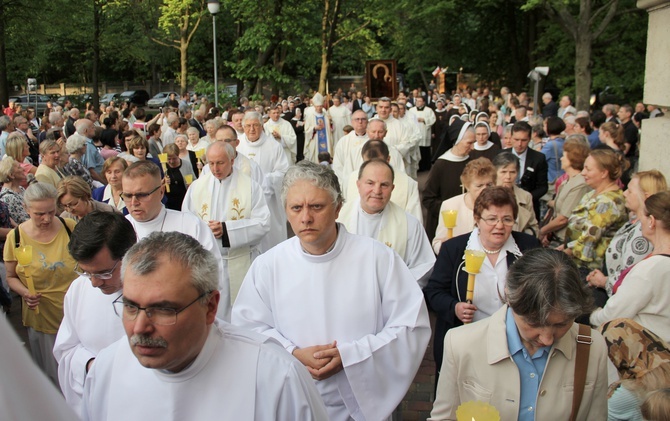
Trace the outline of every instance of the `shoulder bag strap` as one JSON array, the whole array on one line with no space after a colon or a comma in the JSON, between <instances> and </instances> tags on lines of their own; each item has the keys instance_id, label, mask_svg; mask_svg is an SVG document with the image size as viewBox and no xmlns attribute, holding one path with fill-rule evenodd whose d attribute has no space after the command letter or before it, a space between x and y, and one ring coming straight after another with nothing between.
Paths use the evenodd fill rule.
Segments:
<instances>
[{"instance_id":1,"label":"shoulder bag strap","mask_svg":"<svg viewBox=\"0 0 670 421\"><path fill-rule=\"evenodd\" d=\"M581 403L586 380L586 376L588 368L588 364L590 347L593 341L591 337L591 330L589 326L582 324L578 324L579 328L579 332L575 342L577 342L575 367L572 409L570 421L574 421L577 419L577 415Z\"/></svg>"}]
</instances>

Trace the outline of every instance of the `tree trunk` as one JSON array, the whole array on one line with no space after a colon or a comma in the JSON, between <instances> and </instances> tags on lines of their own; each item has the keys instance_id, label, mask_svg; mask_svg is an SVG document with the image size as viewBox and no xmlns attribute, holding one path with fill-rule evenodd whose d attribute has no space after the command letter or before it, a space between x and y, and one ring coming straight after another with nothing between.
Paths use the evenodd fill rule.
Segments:
<instances>
[{"instance_id":1,"label":"tree trunk","mask_svg":"<svg viewBox=\"0 0 670 421\"><path fill-rule=\"evenodd\" d=\"M4 0L0 0L0 104L4 105L8 105L9 93L7 74L6 50L5 47L5 16L6 18Z\"/></svg>"},{"instance_id":2,"label":"tree trunk","mask_svg":"<svg viewBox=\"0 0 670 421\"><path fill-rule=\"evenodd\" d=\"M92 83L93 87L92 98L92 104L95 109L98 109L99 105L99 89L98 85L99 75L100 47L100 16L101 8L98 0L93 0L93 20L94 24L93 41L93 46Z\"/></svg>"},{"instance_id":3,"label":"tree trunk","mask_svg":"<svg viewBox=\"0 0 670 421\"><path fill-rule=\"evenodd\" d=\"M321 58L321 66L318 91L324 96L327 94L326 89L328 74L329 65L329 61L327 56L326 51L322 51Z\"/></svg>"},{"instance_id":4,"label":"tree trunk","mask_svg":"<svg viewBox=\"0 0 670 421\"><path fill-rule=\"evenodd\" d=\"M180 79L180 90L179 95L187 91L188 61L188 44L186 41L186 37L182 35L181 40L180 49L181 76Z\"/></svg>"},{"instance_id":5,"label":"tree trunk","mask_svg":"<svg viewBox=\"0 0 670 421\"><path fill-rule=\"evenodd\" d=\"M329 25L329 19L331 15L330 9L331 5L330 0L324 0L324 10L321 27L322 31L322 38L321 45L322 51L321 58L322 58L319 82L319 87L318 91L324 96L328 94L326 90L328 74L330 60L332 56L333 46L336 30L338 23L338 16L340 8L340 0L335 0L332 9L332 18Z\"/></svg>"},{"instance_id":6,"label":"tree trunk","mask_svg":"<svg viewBox=\"0 0 670 421\"><path fill-rule=\"evenodd\" d=\"M592 42L590 33L579 31L575 43L575 76L576 98L575 102L577 110L589 110L590 106L590 93L592 81L591 66L591 62Z\"/></svg>"}]
</instances>

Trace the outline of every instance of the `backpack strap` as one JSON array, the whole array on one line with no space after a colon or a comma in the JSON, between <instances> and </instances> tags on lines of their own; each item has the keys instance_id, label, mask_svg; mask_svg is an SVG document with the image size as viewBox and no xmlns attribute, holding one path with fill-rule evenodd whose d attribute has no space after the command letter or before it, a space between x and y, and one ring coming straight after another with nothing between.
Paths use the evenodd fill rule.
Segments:
<instances>
[{"instance_id":1,"label":"backpack strap","mask_svg":"<svg viewBox=\"0 0 670 421\"><path fill-rule=\"evenodd\" d=\"M15 241L15 247L17 250L20 246L20 233L19 226L18 226L12 231L14 231ZM67 233L69 239L71 236L71 230L64 220L61 216L57 215L57 218L60 220L64 227Z\"/></svg>"},{"instance_id":2,"label":"backpack strap","mask_svg":"<svg viewBox=\"0 0 670 421\"><path fill-rule=\"evenodd\" d=\"M64 220L61 216L57 215L57 218L60 220L64 227L68 235L68 238L72 237L71 236L71 230L68 226Z\"/></svg>"},{"instance_id":3,"label":"backpack strap","mask_svg":"<svg viewBox=\"0 0 670 421\"><path fill-rule=\"evenodd\" d=\"M578 324L579 328L579 332L576 339L576 353L573 394L572 409L570 421L575 421L581 403L585 385L589 359L590 347L593 342L591 335L591 330L589 326L582 324Z\"/></svg>"}]
</instances>

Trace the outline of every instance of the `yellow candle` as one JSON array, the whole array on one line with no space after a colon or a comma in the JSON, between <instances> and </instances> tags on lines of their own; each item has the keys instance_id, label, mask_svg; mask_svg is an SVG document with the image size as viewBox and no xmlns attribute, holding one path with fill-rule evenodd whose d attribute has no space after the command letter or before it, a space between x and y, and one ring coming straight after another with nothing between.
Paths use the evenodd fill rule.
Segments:
<instances>
[{"instance_id":1,"label":"yellow candle","mask_svg":"<svg viewBox=\"0 0 670 421\"><path fill-rule=\"evenodd\" d=\"M444 224L446 228L451 228L453 229L456 225L457 213L459 212L456 210L446 210L441 212Z\"/></svg>"},{"instance_id":2,"label":"yellow candle","mask_svg":"<svg viewBox=\"0 0 670 421\"><path fill-rule=\"evenodd\" d=\"M163 164L167 164L168 160L168 154L166 153L162 153L157 155L161 163Z\"/></svg>"},{"instance_id":3,"label":"yellow candle","mask_svg":"<svg viewBox=\"0 0 670 421\"><path fill-rule=\"evenodd\" d=\"M16 256L19 264L24 267L24 272L26 280L26 284L30 294L32 295L36 295L36 291L32 277L30 273L30 265L32 264L33 256L32 246L27 245L22 247L21 247L15 251ZM39 307L37 307L33 310L39 315Z\"/></svg>"},{"instance_id":4,"label":"yellow candle","mask_svg":"<svg viewBox=\"0 0 670 421\"><path fill-rule=\"evenodd\" d=\"M205 149L200 149L195 151L195 154L198 159L201 159L205 154Z\"/></svg>"},{"instance_id":5,"label":"yellow candle","mask_svg":"<svg viewBox=\"0 0 670 421\"><path fill-rule=\"evenodd\" d=\"M185 180L185 183L188 185L192 184L193 180L193 176L192 174L188 174L184 176Z\"/></svg>"},{"instance_id":6,"label":"yellow candle","mask_svg":"<svg viewBox=\"0 0 670 421\"><path fill-rule=\"evenodd\" d=\"M475 250L465 250L465 270L470 274L477 274L480 270L483 263L486 255L483 251Z\"/></svg>"}]
</instances>

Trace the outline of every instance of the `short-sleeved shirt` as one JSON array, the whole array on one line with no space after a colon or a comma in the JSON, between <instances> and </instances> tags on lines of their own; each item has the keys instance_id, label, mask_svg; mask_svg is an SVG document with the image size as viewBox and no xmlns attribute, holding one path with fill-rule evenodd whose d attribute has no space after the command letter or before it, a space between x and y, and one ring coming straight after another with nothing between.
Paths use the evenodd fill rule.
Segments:
<instances>
[{"instance_id":1,"label":"short-sleeved shirt","mask_svg":"<svg viewBox=\"0 0 670 421\"><path fill-rule=\"evenodd\" d=\"M86 150L85 154L82 158L82 162L87 169L93 168L98 174L101 174L104 163L104 159L99 152L91 140L87 138L86 146Z\"/></svg>"}]
</instances>

